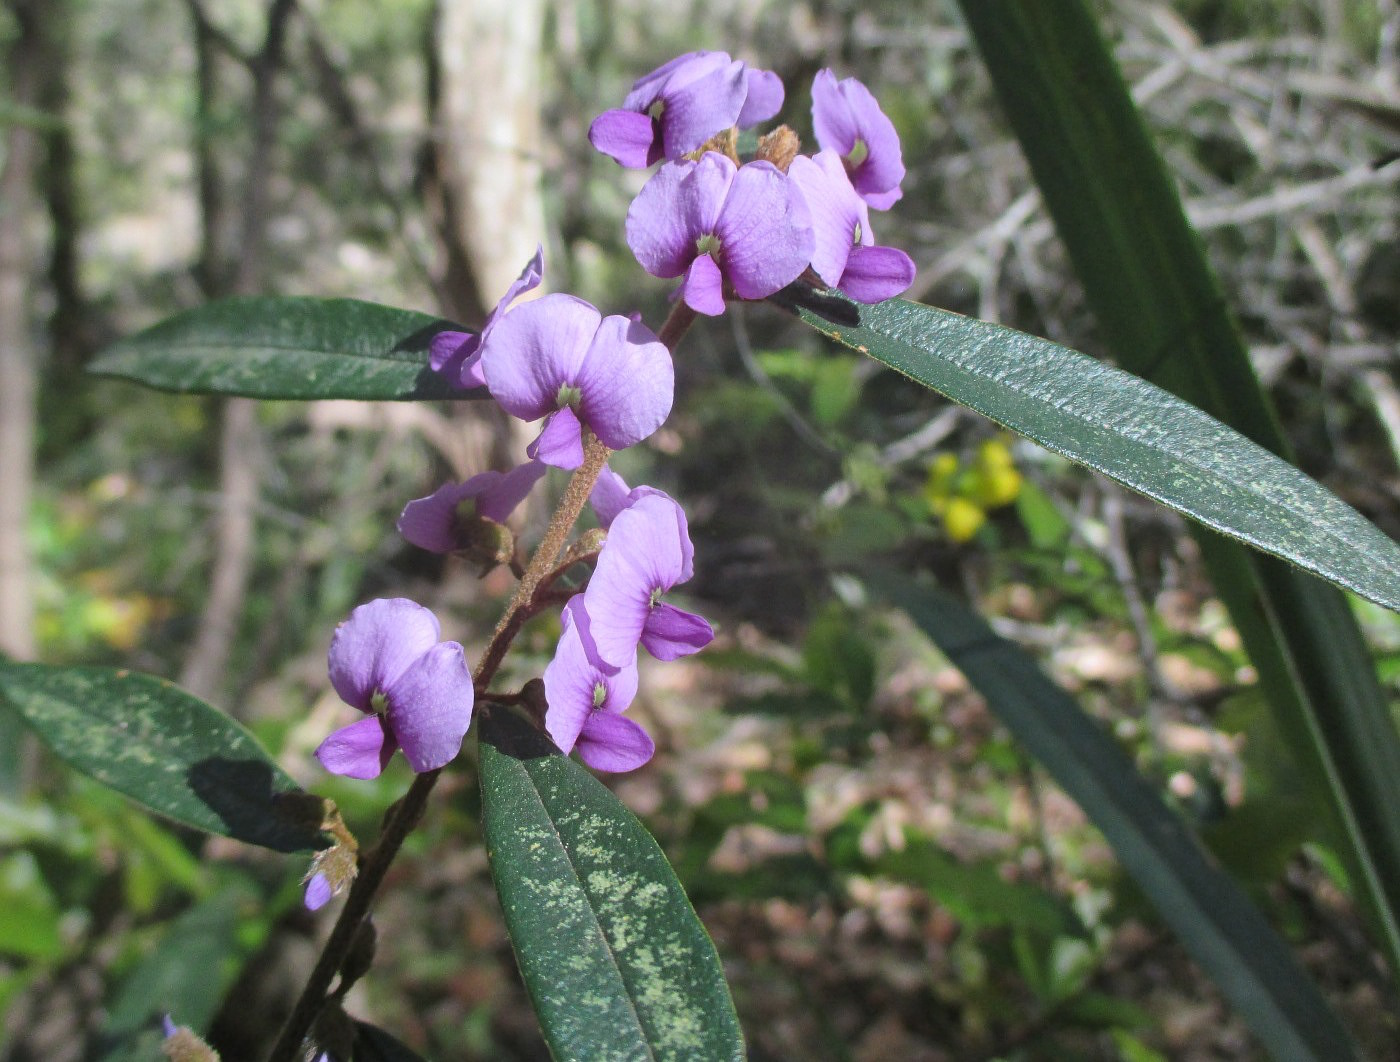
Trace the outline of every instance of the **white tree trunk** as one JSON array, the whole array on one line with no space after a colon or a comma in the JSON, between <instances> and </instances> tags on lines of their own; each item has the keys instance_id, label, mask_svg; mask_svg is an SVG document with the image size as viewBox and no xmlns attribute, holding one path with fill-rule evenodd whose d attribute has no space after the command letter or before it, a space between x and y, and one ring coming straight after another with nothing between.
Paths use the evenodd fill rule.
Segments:
<instances>
[{"instance_id":1,"label":"white tree trunk","mask_svg":"<svg viewBox=\"0 0 1400 1062\"><path fill-rule=\"evenodd\" d=\"M34 477L36 367L31 335L27 294L35 274L32 232L35 176L39 152L39 133L20 120L8 126L0 175L0 652L21 660L32 659L36 650L30 552L27 528ZM37 50L24 47L24 32L11 55L12 97L18 108L36 105L40 71L26 54Z\"/></svg>"},{"instance_id":2,"label":"white tree trunk","mask_svg":"<svg viewBox=\"0 0 1400 1062\"><path fill-rule=\"evenodd\" d=\"M458 238L470 259L484 307L492 307L546 236L541 190L540 50L544 7L542 0L442 0L437 47L441 72L438 131L444 145L445 175L458 206Z\"/></svg>"}]
</instances>

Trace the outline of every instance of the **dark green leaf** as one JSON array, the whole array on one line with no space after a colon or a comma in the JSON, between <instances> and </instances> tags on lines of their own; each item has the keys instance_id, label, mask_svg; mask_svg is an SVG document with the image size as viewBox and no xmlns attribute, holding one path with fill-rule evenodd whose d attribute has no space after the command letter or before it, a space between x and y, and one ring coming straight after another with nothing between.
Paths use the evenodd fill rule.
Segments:
<instances>
[{"instance_id":1,"label":"dark green leaf","mask_svg":"<svg viewBox=\"0 0 1400 1062\"><path fill-rule=\"evenodd\" d=\"M1046 446L1212 527L1331 580L1389 608L1400 611L1400 546L1335 496L1285 462L1189 404L1150 383L1047 340L929 306L896 299L870 306L794 286L780 296L802 319L834 339Z\"/></svg>"},{"instance_id":2,"label":"dark green leaf","mask_svg":"<svg viewBox=\"0 0 1400 1062\"><path fill-rule=\"evenodd\" d=\"M422 1057L386 1032L366 1022L356 1020L355 1025L356 1034L351 1062L425 1062Z\"/></svg>"},{"instance_id":3,"label":"dark green leaf","mask_svg":"<svg viewBox=\"0 0 1400 1062\"><path fill-rule=\"evenodd\" d=\"M176 1025L190 1027L197 1035L206 1032L239 968L241 953L238 941L240 907L250 901L250 894L243 887L233 887L190 909L172 922L153 950L129 973L109 1007L103 1034L107 1043L121 1045L106 1056L106 1062L124 1061L158 1057L142 1052L165 1015L169 1015Z\"/></svg>"},{"instance_id":4,"label":"dark green leaf","mask_svg":"<svg viewBox=\"0 0 1400 1062\"><path fill-rule=\"evenodd\" d=\"M547 1041L556 1059L671 1059L701 1062L744 1057L742 1036L714 946L656 842L636 818L600 783L517 716L498 710L481 721L481 779L484 831L491 865L517 959Z\"/></svg>"},{"instance_id":5,"label":"dark green leaf","mask_svg":"<svg viewBox=\"0 0 1400 1062\"><path fill-rule=\"evenodd\" d=\"M321 801L300 790L245 729L219 711L165 680L148 675L99 667L68 667L0 663L0 695L67 764L167 817L193 827L284 852L305 851L320 847Z\"/></svg>"},{"instance_id":6,"label":"dark green leaf","mask_svg":"<svg viewBox=\"0 0 1400 1062\"><path fill-rule=\"evenodd\" d=\"M242 297L216 301L178 315L105 349L90 366L93 373L131 380L160 390L273 399L331 399L394 400L486 397L485 388L457 391L428 366L430 339L443 330L463 330L461 326L428 315L357 300L296 297Z\"/></svg>"},{"instance_id":7,"label":"dark green leaf","mask_svg":"<svg viewBox=\"0 0 1400 1062\"><path fill-rule=\"evenodd\" d=\"M990 707L1104 833L1122 865L1154 903L1162 917L1276 1057L1339 1060L1357 1057L1345 1030L1279 938L1235 882L1211 861L1184 825L1137 772L1124 752L1015 645L997 636L983 620L944 594L917 589L908 584L882 587L891 601L903 608L987 700Z\"/></svg>"},{"instance_id":8,"label":"dark green leaf","mask_svg":"<svg viewBox=\"0 0 1400 1062\"><path fill-rule=\"evenodd\" d=\"M997 0L961 0L965 18L1112 353L1122 367L1158 383L1286 459L1290 450L1232 317L1228 298L1209 267L1200 239L1188 222L1173 178L1163 162L1087 2L1072 0L1050 5ZM1400 969L1400 766L1400 739L1362 634L1343 596L1288 565L1197 528L1202 557L1256 668L1275 717L1298 762L1300 790L1329 794L1328 809L1346 840L1343 855L1394 969Z\"/></svg>"}]
</instances>

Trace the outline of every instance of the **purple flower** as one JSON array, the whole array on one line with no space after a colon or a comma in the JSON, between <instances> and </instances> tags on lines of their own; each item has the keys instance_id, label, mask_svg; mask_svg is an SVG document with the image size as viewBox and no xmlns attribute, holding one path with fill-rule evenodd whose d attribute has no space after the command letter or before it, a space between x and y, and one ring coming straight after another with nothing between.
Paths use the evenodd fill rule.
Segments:
<instances>
[{"instance_id":1,"label":"purple flower","mask_svg":"<svg viewBox=\"0 0 1400 1062\"><path fill-rule=\"evenodd\" d=\"M640 497L614 517L583 599L590 620L589 631L599 662L617 669L633 662L639 642L657 659L670 660L699 651L713 639L713 629L702 617L659 601L661 595L692 576L693 551L683 510L675 501L659 492Z\"/></svg>"},{"instance_id":2,"label":"purple flower","mask_svg":"<svg viewBox=\"0 0 1400 1062\"><path fill-rule=\"evenodd\" d=\"M621 716L637 693L638 672L635 660L620 668L603 667L588 647L590 622L581 595L574 596L562 610L562 633L556 653L543 675L547 704L545 727L552 740L566 754L577 748L581 759L594 769L615 772L631 770L647 762L654 754L654 743L638 724Z\"/></svg>"},{"instance_id":3,"label":"purple flower","mask_svg":"<svg viewBox=\"0 0 1400 1062\"><path fill-rule=\"evenodd\" d=\"M838 82L832 70L822 69L815 77L812 90L814 131L820 148L834 151L844 159L856 191L872 208L888 210L902 195L900 185L905 175L898 136L892 123L868 89L858 79L848 78Z\"/></svg>"},{"instance_id":4,"label":"purple flower","mask_svg":"<svg viewBox=\"0 0 1400 1062\"><path fill-rule=\"evenodd\" d=\"M545 473L546 465L533 459L505 473L490 471L479 474L462 483L447 483L429 496L411 501L404 508L396 526L407 541L431 552L447 553L479 545L472 524L480 518L502 524Z\"/></svg>"},{"instance_id":5,"label":"purple flower","mask_svg":"<svg viewBox=\"0 0 1400 1062\"><path fill-rule=\"evenodd\" d=\"M356 608L333 636L328 659L331 683L345 702L370 716L334 732L316 750L317 759L332 773L363 779L377 777L397 747L402 747L410 766L419 773L440 768L457 755L471 718L474 697L473 680L458 642L439 642L440 624L431 611L407 599L378 599Z\"/></svg>"},{"instance_id":6,"label":"purple flower","mask_svg":"<svg viewBox=\"0 0 1400 1062\"><path fill-rule=\"evenodd\" d=\"M799 277L810 261L815 243L807 203L784 174L770 163L759 161L739 167L723 155L709 151L697 162L669 162L650 178L628 210L625 238L646 272L664 278L684 276L680 294L693 310L712 316L723 313L725 279L742 299L762 299Z\"/></svg>"},{"instance_id":7,"label":"purple flower","mask_svg":"<svg viewBox=\"0 0 1400 1062\"><path fill-rule=\"evenodd\" d=\"M542 249L538 247L535 254L486 319L479 334L445 331L435 336L430 343L430 368L446 376L456 387L471 388L486 385L480 367L480 352L496 323L505 313L511 303L521 295L539 286L543 272Z\"/></svg>"},{"instance_id":8,"label":"purple flower","mask_svg":"<svg viewBox=\"0 0 1400 1062\"><path fill-rule=\"evenodd\" d=\"M904 292L914 280L915 265L905 252L895 248L874 246L867 203L856 193L837 153L825 149L813 157L800 156L792 160L788 178L800 189L812 214L815 242L811 266L827 285L837 287L852 298L867 303L883 301Z\"/></svg>"},{"instance_id":9,"label":"purple flower","mask_svg":"<svg viewBox=\"0 0 1400 1062\"><path fill-rule=\"evenodd\" d=\"M701 147L710 137L733 126L750 127L777 114L785 95L780 79L773 72L750 69L742 62L732 60L728 53L699 51L684 54L637 80L620 109L609 110L594 120L587 135L595 148L628 168L645 168L662 159L676 159Z\"/></svg>"},{"instance_id":10,"label":"purple flower","mask_svg":"<svg viewBox=\"0 0 1400 1062\"><path fill-rule=\"evenodd\" d=\"M334 894L334 890L327 876L323 873L317 872L306 880L304 892L304 905L309 912L318 910L331 900Z\"/></svg>"},{"instance_id":11,"label":"purple flower","mask_svg":"<svg viewBox=\"0 0 1400 1062\"><path fill-rule=\"evenodd\" d=\"M624 479L605 464L589 497L589 502L602 529L607 530L620 512L629 507L641 497L653 496L670 497L657 488L644 485L629 489Z\"/></svg>"},{"instance_id":12,"label":"purple flower","mask_svg":"<svg viewBox=\"0 0 1400 1062\"><path fill-rule=\"evenodd\" d=\"M529 421L553 414L528 453L549 465L570 469L582 464L583 452L580 429L585 424L609 449L623 449L646 438L664 422L673 401L674 373L670 352L644 324L622 315L604 317L591 305L570 295L550 294L513 311L497 324L489 343L483 347L482 366L492 397L512 415Z\"/></svg>"}]
</instances>

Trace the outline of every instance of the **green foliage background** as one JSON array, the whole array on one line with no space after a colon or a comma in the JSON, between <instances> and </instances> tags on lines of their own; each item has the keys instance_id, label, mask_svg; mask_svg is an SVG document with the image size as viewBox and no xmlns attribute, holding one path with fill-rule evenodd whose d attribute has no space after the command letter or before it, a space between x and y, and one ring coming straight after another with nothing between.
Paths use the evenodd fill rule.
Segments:
<instances>
[{"instance_id":1,"label":"green foliage background","mask_svg":"<svg viewBox=\"0 0 1400 1062\"><path fill-rule=\"evenodd\" d=\"M942 452L971 464L991 427L758 306L697 329L678 364L678 410L666 433L619 470L669 489L690 509L698 556L693 598L720 619L724 639L692 665L648 676L642 713L663 748L653 768L610 783L656 834L717 941L754 1058L1247 1057L1258 1050L1158 924L1078 810L1046 779L924 637L836 572L889 559L932 572L1044 660L1251 888L1366 1045L1394 1042L1394 988L1365 939L1331 835L1261 707L1250 667L1179 521L1023 442L1010 447L1025 486L962 543L925 495L929 464ZM44 260L33 263L33 330L42 351L38 494L32 517L42 660L178 673L204 599L219 502L215 405L80 375L96 348L202 301L191 145L197 114L190 26L162 4L70 0L54 20L70 97L61 114L73 141L71 229L53 212L57 175L45 174ZM1304 468L1394 536L1400 524L1396 439L1385 432L1382 372L1397 335L1393 178L1235 224L1230 210L1356 167L1379 169L1396 149L1395 116L1307 86L1309 74L1367 88L1383 84L1385 6L1211 2L1099 5L1130 84L1163 83L1142 106L1190 208L1214 220L1201 233ZM589 149L582 131L638 74L683 49L720 46L780 72L790 88L786 118L806 134L805 85L824 64L868 81L899 126L911 172L905 198L877 230L920 263L919 298L1102 354L1102 343L952 6L820 4L658 9L589 1L553 7L546 30L546 247L551 285L659 322L667 287L644 280L619 238L635 183ZM231 1059L260 1051L315 934L288 863L158 824L91 784L33 757L0 801L0 994L8 1059L99 1057L158 1010L185 1002L164 988L198 971L224 991L188 1001ZM406 781L401 765L371 785L323 778L308 753L338 718L323 670L330 630L359 600L400 592L440 608L468 641L488 632L503 588L407 548L390 530L400 507L448 474L427 432L383 412L261 405L257 555L221 704L262 738L290 774L336 799L363 837ZM292 30L285 116L275 153L266 292L363 298L438 313L439 238L423 194L431 4L308 3L305 24ZM356 1010L433 1058L531 1058L543 1052L503 932L481 842L476 787L461 779L414 841L380 916L380 963ZM248 84L226 68L207 121L231 191L248 138ZM306 24L327 41L378 162L377 180L309 71ZM1400 624L1391 612L1357 606L1393 705L1400 688ZM262 31L261 5L235 2L216 12L233 43L251 49ZM538 674L553 646L544 622L527 632L515 678ZM47 270L65 240L80 250L76 305ZM6 6L0 45L19 32Z\"/></svg>"}]
</instances>

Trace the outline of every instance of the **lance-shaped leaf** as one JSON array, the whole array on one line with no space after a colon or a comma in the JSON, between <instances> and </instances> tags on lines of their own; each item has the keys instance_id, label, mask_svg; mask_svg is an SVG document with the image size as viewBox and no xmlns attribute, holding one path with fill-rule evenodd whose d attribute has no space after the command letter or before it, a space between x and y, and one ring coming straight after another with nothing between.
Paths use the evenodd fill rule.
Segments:
<instances>
[{"instance_id":1,"label":"lance-shaped leaf","mask_svg":"<svg viewBox=\"0 0 1400 1062\"><path fill-rule=\"evenodd\" d=\"M497 709L482 721L480 770L484 831L492 870L519 965L547 1042L556 1059L720 1060L744 1058L742 1036L714 946L654 838L608 789L518 717Z\"/></svg>"},{"instance_id":2,"label":"lance-shaped leaf","mask_svg":"<svg viewBox=\"0 0 1400 1062\"><path fill-rule=\"evenodd\" d=\"M1176 186L1097 26L1097 13L1083 0L1063 0L1053 5L997 0L961 0L960 7L1116 363L1163 386L1286 459L1290 449L1230 312L1230 300L1209 267L1202 241L1189 224ZM1400 763L1400 738L1361 631L1342 594L1294 568L1198 528L1202 559L1256 669L1274 716L1299 765L1299 788L1328 798L1348 872L1395 969L1400 969Z\"/></svg>"},{"instance_id":3,"label":"lance-shaped leaf","mask_svg":"<svg viewBox=\"0 0 1400 1062\"><path fill-rule=\"evenodd\" d=\"M429 346L435 334L463 327L425 314L352 299L326 299L303 297L238 297L216 301L182 313L107 348L90 365L93 373L134 381L159 390L272 399L321 399L408 400L487 397L485 389L456 390L429 367Z\"/></svg>"},{"instance_id":4,"label":"lance-shaped leaf","mask_svg":"<svg viewBox=\"0 0 1400 1062\"><path fill-rule=\"evenodd\" d=\"M870 306L856 304L833 292L820 293L794 285L776 297L825 334L1064 456L1096 470L1212 528L1298 565L1391 609L1400 611L1400 547L1361 515L1297 469L1190 404L1152 384L1048 340L922 304L897 299Z\"/></svg>"},{"instance_id":5,"label":"lance-shaped leaf","mask_svg":"<svg viewBox=\"0 0 1400 1062\"><path fill-rule=\"evenodd\" d=\"M1345 1030L1282 941L1232 878L1208 857L1185 826L1137 772L1125 752L1016 646L995 634L980 617L944 594L890 581L878 583L887 598L904 609L986 699L989 706L1103 832L1121 863L1156 906L1161 916L1277 1059L1345 1060L1358 1057Z\"/></svg>"},{"instance_id":6,"label":"lance-shaped leaf","mask_svg":"<svg viewBox=\"0 0 1400 1062\"><path fill-rule=\"evenodd\" d=\"M124 670L4 663L0 665L0 696L60 758L71 766L166 817L207 832L227 836L283 852L305 851L325 847L319 829L322 816L321 800L303 791L276 765L248 731L216 709L165 680Z\"/></svg>"}]
</instances>

